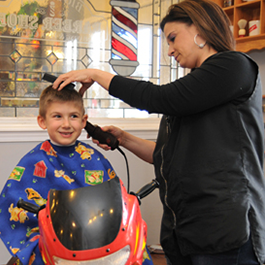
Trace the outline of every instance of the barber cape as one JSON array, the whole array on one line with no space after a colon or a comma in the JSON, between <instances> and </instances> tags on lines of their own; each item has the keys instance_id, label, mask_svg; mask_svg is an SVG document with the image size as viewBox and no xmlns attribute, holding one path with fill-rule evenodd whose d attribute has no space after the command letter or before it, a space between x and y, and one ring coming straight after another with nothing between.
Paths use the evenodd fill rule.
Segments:
<instances>
[{"instance_id":1,"label":"barber cape","mask_svg":"<svg viewBox=\"0 0 265 265\"><path fill-rule=\"evenodd\" d=\"M28 264L39 265L44 264L38 246L39 237L38 222L36 215L19 208L16 206L19 199L21 198L26 201L33 203L39 206L46 204L46 200L50 189L56 189L60 190L77 188L89 185L96 185L108 180L116 176L116 174L108 160L98 151L85 143L78 141L72 146L58 146L53 144L48 140L41 143L23 157L11 173L4 187L0 196L0 237L9 251L13 256L17 256L24 265ZM151 264L149 253L145 257L147 263L142 264Z\"/></svg>"}]
</instances>

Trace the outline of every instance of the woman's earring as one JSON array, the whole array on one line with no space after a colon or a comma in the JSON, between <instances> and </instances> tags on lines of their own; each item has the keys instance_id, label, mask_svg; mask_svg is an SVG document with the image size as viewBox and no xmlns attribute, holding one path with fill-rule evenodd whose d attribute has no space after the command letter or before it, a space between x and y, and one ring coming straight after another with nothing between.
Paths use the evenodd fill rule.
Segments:
<instances>
[{"instance_id":1,"label":"woman's earring","mask_svg":"<svg viewBox=\"0 0 265 265\"><path fill-rule=\"evenodd\" d=\"M194 42L198 47L202 49L206 44L206 42L203 44L198 44L196 40L196 39L199 34L196 34L194 37Z\"/></svg>"}]
</instances>

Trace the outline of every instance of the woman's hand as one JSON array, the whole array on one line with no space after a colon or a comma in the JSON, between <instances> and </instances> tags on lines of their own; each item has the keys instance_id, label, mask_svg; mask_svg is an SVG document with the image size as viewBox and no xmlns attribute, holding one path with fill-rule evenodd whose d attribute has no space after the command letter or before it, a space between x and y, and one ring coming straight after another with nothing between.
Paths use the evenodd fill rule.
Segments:
<instances>
[{"instance_id":1,"label":"woman's hand","mask_svg":"<svg viewBox=\"0 0 265 265\"><path fill-rule=\"evenodd\" d=\"M79 92L82 96L86 90L94 83L94 80L92 78L93 69L82 69L84 70L79 70L71 71L65 74L60 75L53 84L53 88L60 90L64 88L64 87L72 82L79 82L83 85L82 86L79 91Z\"/></svg>"},{"instance_id":2,"label":"woman's hand","mask_svg":"<svg viewBox=\"0 0 265 265\"><path fill-rule=\"evenodd\" d=\"M125 148L143 160L149 163L153 163L153 154L156 144L155 142L144 139L142 139L131 134L117 127L113 126L105 126L101 129L110 133L119 141L119 145ZM99 144L98 140L92 139L92 141L100 147L105 150L109 150L112 149L108 146L103 144Z\"/></svg>"},{"instance_id":3,"label":"woman's hand","mask_svg":"<svg viewBox=\"0 0 265 265\"><path fill-rule=\"evenodd\" d=\"M67 85L72 82L79 82L83 85L82 86L79 91L79 92L83 97L83 95L88 88L95 82L96 82L100 85L105 89L108 90L111 81L114 76L113 74L96 69L84 69L82 70L76 70L60 75L53 84L53 88L56 89L60 90L64 88Z\"/></svg>"},{"instance_id":4,"label":"woman's hand","mask_svg":"<svg viewBox=\"0 0 265 265\"><path fill-rule=\"evenodd\" d=\"M123 146L124 139L124 131L117 127L113 126L105 126L101 128L104 131L111 133L118 141L120 146ZM105 144L100 144L98 140L92 138L93 143L97 144L98 146L107 151L111 149L111 147Z\"/></svg>"}]
</instances>

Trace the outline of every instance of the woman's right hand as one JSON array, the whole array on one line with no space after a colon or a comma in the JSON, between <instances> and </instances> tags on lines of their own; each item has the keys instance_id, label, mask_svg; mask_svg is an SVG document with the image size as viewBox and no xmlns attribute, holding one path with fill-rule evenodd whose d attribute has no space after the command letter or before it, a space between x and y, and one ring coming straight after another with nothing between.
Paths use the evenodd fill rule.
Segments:
<instances>
[{"instance_id":1,"label":"woman's right hand","mask_svg":"<svg viewBox=\"0 0 265 265\"><path fill-rule=\"evenodd\" d=\"M119 145L125 148L129 151L133 153L138 157L143 160L149 163L153 163L153 154L156 144L155 142L137 137L130 133L112 125L110 126L105 126L101 128L104 131L106 131L112 134L119 141ZM100 144L97 140L93 139L91 140L100 147L105 150L109 150L112 148L107 145L103 144Z\"/></svg>"},{"instance_id":2,"label":"woman's right hand","mask_svg":"<svg viewBox=\"0 0 265 265\"><path fill-rule=\"evenodd\" d=\"M124 140L124 131L121 129L112 125L108 126L105 126L100 128L104 131L106 131L112 134L118 141L120 146L123 146ZM97 144L98 146L107 151L111 149L111 147L105 144L100 144L98 140L92 138L93 143Z\"/></svg>"}]
</instances>

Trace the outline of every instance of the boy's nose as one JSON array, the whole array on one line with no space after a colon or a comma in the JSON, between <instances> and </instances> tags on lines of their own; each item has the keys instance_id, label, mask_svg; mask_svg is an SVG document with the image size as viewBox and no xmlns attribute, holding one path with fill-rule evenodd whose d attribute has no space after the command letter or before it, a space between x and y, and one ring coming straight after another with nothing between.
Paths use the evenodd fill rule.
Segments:
<instances>
[{"instance_id":1,"label":"boy's nose","mask_svg":"<svg viewBox=\"0 0 265 265\"><path fill-rule=\"evenodd\" d=\"M70 127L70 123L68 119L64 119L63 122L63 126L66 127Z\"/></svg>"}]
</instances>

